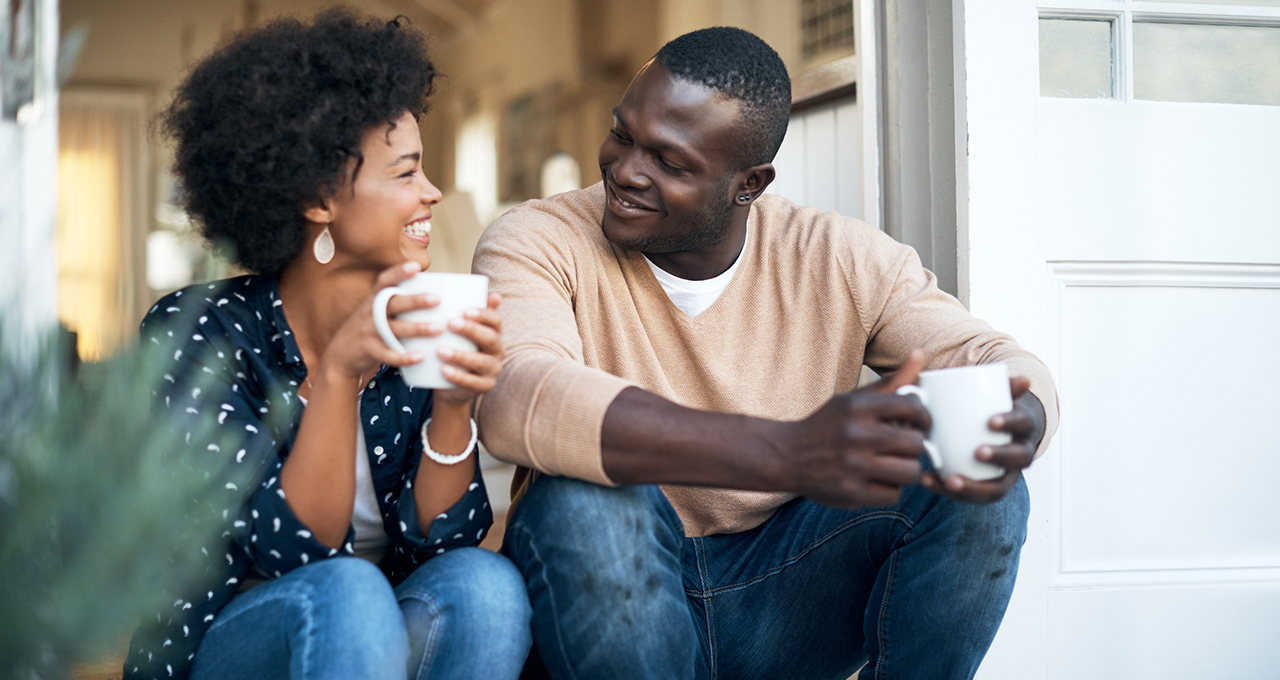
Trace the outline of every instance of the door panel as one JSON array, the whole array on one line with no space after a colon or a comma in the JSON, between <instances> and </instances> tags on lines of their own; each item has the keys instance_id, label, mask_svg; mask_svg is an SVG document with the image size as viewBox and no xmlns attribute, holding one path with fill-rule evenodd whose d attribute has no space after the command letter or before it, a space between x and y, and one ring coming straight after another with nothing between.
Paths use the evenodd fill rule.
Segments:
<instances>
[{"instance_id":1,"label":"door panel","mask_svg":"<svg viewBox=\"0 0 1280 680\"><path fill-rule=\"evenodd\" d=\"M1280 227L1280 163L1276 154L1280 146L1280 107L1232 105L1097 101L1041 98L1036 113L1037 219L1052 259L1075 260L1087 259L1222 262L1280 262L1280 239L1273 238Z\"/></svg>"},{"instance_id":2,"label":"door panel","mask_svg":"<svg viewBox=\"0 0 1280 680\"><path fill-rule=\"evenodd\" d=\"M1275 448L1274 422L1280 389L1280 367L1280 355L1271 350L1280 334L1280 267L1062 264L1052 267L1062 284L1058 302L1062 344L1058 369L1063 410L1058 466L1061 504L1059 576L1054 586L1146 581L1155 584L1218 582L1235 569L1280 576L1280 494L1273 493L1274 480L1280 479L1280 456L1259 455ZM1227 367L1231 357L1249 357L1247 377ZM1222 356L1223 364L1203 359Z\"/></svg>"},{"instance_id":3,"label":"door panel","mask_svg":"<svg viewBox=\"0 0 1280 680\"><path fill-rule=\"evenodd\" d=\"M1082 678L1122 678L1126 680L1170 680L1188 678L1274 679L1280 666L1280 645L1275 644L1275 612L1280 609L1280 584L1245 587L1151 588L1101 589L1053 592L1049 598L1049 637L1054 643L1047 677L1053 680L1078 680ZM1077 625L1078 621L1095 621L1097 625ZM1037 677L1029 674L1009 677Z\"/></svg>"}]
</instances>

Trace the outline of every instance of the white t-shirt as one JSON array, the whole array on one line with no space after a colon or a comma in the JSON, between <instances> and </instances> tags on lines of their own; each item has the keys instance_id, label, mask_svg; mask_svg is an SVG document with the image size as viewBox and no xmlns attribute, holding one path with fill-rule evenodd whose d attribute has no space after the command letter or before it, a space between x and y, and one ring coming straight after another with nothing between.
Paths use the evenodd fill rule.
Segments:
<instances>
[{"instance_id":1,"label":"white t-shirt","mask_svg":"<svg viewBox=\"0 0 1280 680\"><path fill-rule=\"evenodd\" d=\"M360 417L360 406L358 401L357 406L357 435L355 456L356 476L356 492L352 516L352 523L355 535L352 546L356 555L376 563L381 560L384 551L390 540L385 531L381 513L371 475L371 467L368 456L367 446ZM299 397L303 404L307 405L307 400Z\"/></svg>"},{"instance_id":2,"label":"white t-shirt","mask_svg":"<svg viewBox=\"0 0 1280 680\"><path fill-rule=\"evenodd\" d=\"M646 257L645 259L661 286L675 305L691 317L695 317L713 305L727 287L742 260L741 253L745 252L750 233L750 225L748 221L747 232L742 249L732 265L723 273L710 279L702 280L689 280L674 276L656 265Z\"/></svg>"},{"instance_id":3,"label":"white t-shirt","mask_svg":"<svg viewBox=\"0 0 1280 680\"><path fill-rule=\"evenodd\" d=\"M378 562L390 541L385 531L382 517L371 475L371 467L358 406L357 411L356 474L356 492L352 518L354 529L353 549L358 556Z\"/></svg>"}]
</instances>

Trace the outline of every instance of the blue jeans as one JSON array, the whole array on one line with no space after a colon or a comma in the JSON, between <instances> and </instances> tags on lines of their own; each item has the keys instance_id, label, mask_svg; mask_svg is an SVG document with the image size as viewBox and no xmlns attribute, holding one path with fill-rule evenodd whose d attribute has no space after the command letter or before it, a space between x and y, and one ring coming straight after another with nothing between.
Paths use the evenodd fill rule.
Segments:
<instances>
[{"instance_id":1,"label":"blue jeans","mask_svg":"<svg viewBox=\"0 0 1280 680\"><path fill-rule=\"evenodd\" d=\"M905 489L898 505L849 511L832 509L800 497L786 504L762 526L740 533L687 539L677 515L657 486L634 486L611 489L564 478L540 476L514 510L502 548L524 575L532 602L535 651L525 677L547 674L558 679L826 678L842 680L866 663L859 680L913 678L933 680L973 677L997 630L1013 587L1029 509L1027 488L1021 480L1001 502L983 506L953 502L916 486Z\"/></svg>"},{"instance_id":2,"label":"blue jeans","mask_svg":"<svg viewBox=\"0 0 1280 680\"><path fill-rule=\"evenodd\" d=\"M221 610L197 650L191 680L223 678L372 679L408 678L517 678L530 648L530 608L521 577L506 558L475 547L446 552L426 562L394 590L376 565L356 557L337 557L302 567L241 594Z\"/></svg>"}]
</instances>

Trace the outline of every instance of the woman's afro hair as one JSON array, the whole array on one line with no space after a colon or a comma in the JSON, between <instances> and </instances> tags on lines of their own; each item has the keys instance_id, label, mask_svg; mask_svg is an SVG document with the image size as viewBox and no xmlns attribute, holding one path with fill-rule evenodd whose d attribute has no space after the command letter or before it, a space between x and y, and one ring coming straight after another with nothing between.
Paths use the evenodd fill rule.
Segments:
<instances>
[{"instance_id":1,"label":"woman's afro hair","mask_svg":"<svg viewBox=\"0 0 1280 680\"><path fill-rule=\"evenodd\" d=\"M284 18L235 38L194 67L160 121L164 132L177 143L175 172L182 186L186 208L199 224L202 234L246 270L269 276L278 275L301 251L306 240L304 211L348 184L363 163L359 145L367 131L394 122L406 111L418 116L425 112L436 74L421 33L410 28L399 18L388 23L364 19L342 8L326 11L307 23Z\"/></svg>"}]
</instances>

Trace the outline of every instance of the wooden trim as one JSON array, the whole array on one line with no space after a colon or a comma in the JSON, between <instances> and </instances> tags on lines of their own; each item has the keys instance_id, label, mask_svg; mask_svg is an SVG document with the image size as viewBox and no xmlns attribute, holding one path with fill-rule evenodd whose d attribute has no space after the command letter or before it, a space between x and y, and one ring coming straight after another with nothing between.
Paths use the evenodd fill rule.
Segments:
<instances>
[{"instance_id":1,"label":"wooden trim","mask_svg":"<svg viewBox=\"0 0 1280 680\"><path fill-rule=\"evenodd\" d=\"M801 101L793 101L791 108L791 113L793 114L823 105L839 99L856 96L856 83L849 83L849 84L827 91Z\"/></svg>"},{"instance_id":2,"label":"wooden trim","mask_svg":"<svg viewBox=\"0 0 1280 680\"><path fill-rule=\"evenodd\" d=\"M851 55L798 74L792 81L792 113L840 98L853 95L856 90L856 84L859 67L859 59L857 55Z\"/></svg>"}]
</instances>

